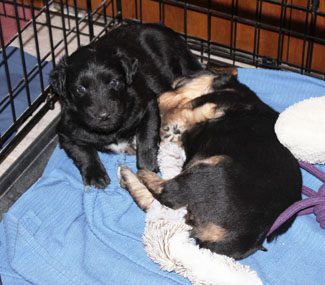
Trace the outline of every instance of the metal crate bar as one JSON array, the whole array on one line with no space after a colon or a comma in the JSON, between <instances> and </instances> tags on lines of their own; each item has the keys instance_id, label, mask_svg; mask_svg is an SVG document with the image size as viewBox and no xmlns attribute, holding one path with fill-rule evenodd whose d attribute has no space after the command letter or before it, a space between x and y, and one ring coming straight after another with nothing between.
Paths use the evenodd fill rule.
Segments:
<instances>
[{"instance_id":1,"label":"metal crate bar","mask_svg":"<svg viewBox=\"0 0 325 285\"><path fill-rule=\"evenodd\" d=\"M55 66L57 59L57 52L62 46L64 54L69 55L69 44L72 39L76 38L77 47L81 47L81 36L88 36L89 42L95 40L107 30L114 26L115 22L114 18L108 19L106 13L106 8L111 5L113 17L115 14L114 1L101 1L100 5L91 7L91 1L88 1L88 9L81 15L76 0L72 1L71 12L67 4L71 4L68 0L61 0L56 4L59 10L51 9L55 1L43 1L43 7L35 9L34 1L29 1L28 5L24 2L20 3L16 0L2 2L4 14L8 14L6 9L5 4L11 4L15 12L15 16L18 33L6 43L4 41L2 24L0 28L0 38L2 59L0 64L5 72L6 81L8 93L1 96L0 101L0 113L6 108L10 107L12 120L12 124L0 134L0 162L4 159L15 146L51 107L56 99L51 96L48 97L50 90L44 79L43 68L49 64ZM7 53L7 47L13 44L14 42L18 42L19 52L22 70L22 78L13 84L11 80L10 67L7 60L13 55L13 51ZM33 35L31 38L35 45L35 66L26 67L25 48L23 39L23 35L28 30L32 30ZM21 91L25 90L28 104L27 109L17 117L15 102L18 96L22 96ZM47 51L41 48L38 35L38 27L44 26L47 30L50 48ZM21 16L18 7L28 8L31 15L30 20L22 27L18 26ZM37 97L32 100L29 85L32 80L38 80L40 88L40 93L32 95ZM61 30L62 36L53 40L54 35L53 30ZM55 16L61 20L55 24L51 18ZM95 34L93 25L101 28ZM99 20L104 14L106 19ZM10 137L10 143L6 142ZM88 31L84 32L86 26ZM51 100L46 100L51 97Z\"/></svg>"}]
</instances>

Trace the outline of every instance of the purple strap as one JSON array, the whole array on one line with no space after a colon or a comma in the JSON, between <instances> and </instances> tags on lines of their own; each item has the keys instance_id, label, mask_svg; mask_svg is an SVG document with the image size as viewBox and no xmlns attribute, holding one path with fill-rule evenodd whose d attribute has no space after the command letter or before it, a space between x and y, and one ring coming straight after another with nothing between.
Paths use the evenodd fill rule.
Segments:
<instances>
[{"instance_id":1,"label":"purple strap","mask_svg":"<svg viewBox=\"0 0 325 285\"><path fill-rule=\"evenodd\" d=\"M281 226L285 222L289 219L295 214L302 215L314 213L316 216L316 221L319 222L321 227L325 229L325 173L320 170L314 166L308 163L300 162L300 167L304 169L316 177L323 182L317 193L315 191L305 186L302 187L302 193L309 197L300 201L296 202L284 211L280 215L275 221L272 226L267 235L268 236Z\"/></svg>"}]
</instances>

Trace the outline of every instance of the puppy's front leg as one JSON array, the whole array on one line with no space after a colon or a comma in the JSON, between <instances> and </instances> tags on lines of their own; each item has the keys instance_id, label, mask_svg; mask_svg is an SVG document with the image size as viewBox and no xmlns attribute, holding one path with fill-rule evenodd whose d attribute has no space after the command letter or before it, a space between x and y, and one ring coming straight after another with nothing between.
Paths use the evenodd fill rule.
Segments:
<instances>
[{"instance_id":1,"label":"puppy's front leg","mask_svg":"<svg viewBox=\"0 0 325 285\"><path fill-rule=\"evenodd\" d=\"M120 183L122 187L127 189L138 205L141 208L146 211L147 211L154 199L153 195L150 192L146 187L146 186L141 183L139 179L129 168L125 166L120 166L122 167L119 167L118 171L120 178Z\"/></svg>"},{"instance_id":2,"label":"puppy's front leg","mask_svg":"<svg viewBox=\"0 0 325 285\"><path fill-rule=\"evenodd\" d=\"M155 98L148 103L146 113L140 125L136 134L137 148L137 168L141 169L145 168L151 171L158 171L157 157L159 141L160 115L159 117L158 103Z\"/></svg>"},{"instance_id":3,"label":"puppy's front leg","mask_svg":"<svg viewBox=\"0 0 325 285\"><path fill-rule=\"evenodd\" d=\"M137 176L154 195L158 195L162 193L163 189L163 185L165 182L165 180L164 180L155 173L147 170L145 169L141 169L137 174Z\"/></svg>"},{"instance_id":4,"label":"puppy's front leg","mask_svg":"<svg viewBox=\"0 0 325 285\"><path fill-rule=\"evenodd\" d=\"M90 145L80 145L73 142L66 136L59 133L59 141L61 146L72 160L79 170L81 174L84 184L94 186L101 189L105 188L110 182L110 178L107 174L105 169L99 158L98 154L95 148Z\"/></svg>"}]
</instances>

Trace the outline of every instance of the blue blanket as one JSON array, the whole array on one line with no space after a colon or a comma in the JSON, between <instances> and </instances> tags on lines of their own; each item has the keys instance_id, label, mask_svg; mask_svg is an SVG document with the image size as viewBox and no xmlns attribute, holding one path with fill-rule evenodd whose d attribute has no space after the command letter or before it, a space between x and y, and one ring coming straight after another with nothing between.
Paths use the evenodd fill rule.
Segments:
<instances>
[{"instance_id":1,"label":"blue blanket","mask_svg":"<svg viewBox=\"0 0 325 285\"><path fill-rule=\"evenodd\" d=\"M146 256L142 242L145 215L136 205L127 192L119 187L116 175L118 165L127 164L135 171L135 156L99 154L112 180L110 185L104 191L93 189L85 191L79 172L70 160L61 149L56 148L42 177L13 205L0 224L0 272L3 284L25 285L30 284L51 285L112 284L117 285L190 284L187 280L174 273L164 272ZM276 285L306 284L311 285L325 284L325 231L320 228L313 215L298 217L289 231L270 244L265 244L269 252L259 252L241 262L255 269L265 284ZM239 79L253 89L264 101L280 111L292 104L305 98L325 95L325 82L293 73L265 70L239 69ZM304 184L316 190L321 183L303 170Z\"/></svg>"}]
</instances>

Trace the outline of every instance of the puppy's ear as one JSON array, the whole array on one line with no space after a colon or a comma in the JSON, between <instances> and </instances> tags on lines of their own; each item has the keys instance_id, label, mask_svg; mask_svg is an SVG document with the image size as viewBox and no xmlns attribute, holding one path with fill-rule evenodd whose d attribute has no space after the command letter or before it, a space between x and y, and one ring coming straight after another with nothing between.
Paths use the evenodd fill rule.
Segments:
<instances>
[{"instance_id":1,"label":"puppy's ear","mask_svg":"<svg viewBox=\"0 0 325 285\"><path fill-rule=\"evenodd\" d=\"M209 62L208 62L206 66L206 69L211 72L218 75L219 74L228 74L233 76L237 78L238 72L237 68L233 66L221 67L215 66L213 63Z\"/></svg>"},{"instance_id":2,"label":"puppy's ear","mask_svg":"<svg viewBox=\"0 0 325 285\"><path fill-rule=\"evenodd\" d=\"M61 96L65 94L66 75L67 65L67 58L65 55L59 62L53 70L51 71L49 79L49 82L52 87L53 88L54 92Z\"/></svg>"},{"instance_id":3,"label":"puppy's ear","mask_svg":"<svg viewBox=\"0 0 325 285\"><path fill-rule=\"evenodd\" d=\"M238 73L236 68L225 68L221 69L217 69L211 72L215 75L213 83L213 87L217 89L223 86L223 85L233 82L231 83L237 82L237 77Z\"/></svg>"},{"instance_id":4,"label":"puppy's ear","mask_svg":"<svg viewBox=\"0 0 325 285\"><path fill-rule=\"evenodd\" d=\"M117 54L119 57L123 68L126 76L126 82L129 86L133 81L134 77L138 69L138 59L127 56L126 54L119 50L118 50Z\"/></svg>"}]
</instances>

